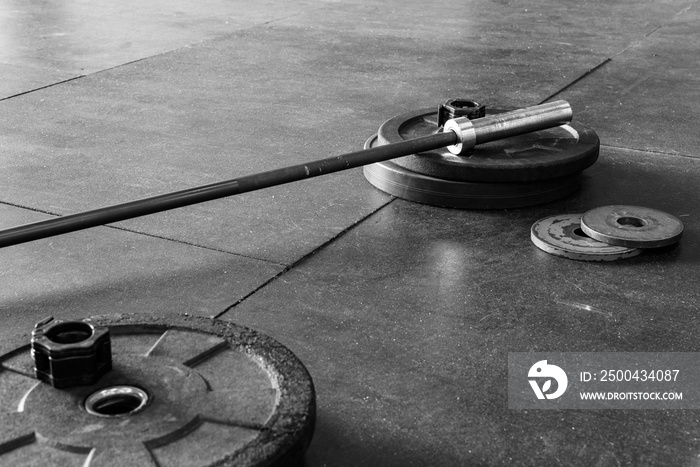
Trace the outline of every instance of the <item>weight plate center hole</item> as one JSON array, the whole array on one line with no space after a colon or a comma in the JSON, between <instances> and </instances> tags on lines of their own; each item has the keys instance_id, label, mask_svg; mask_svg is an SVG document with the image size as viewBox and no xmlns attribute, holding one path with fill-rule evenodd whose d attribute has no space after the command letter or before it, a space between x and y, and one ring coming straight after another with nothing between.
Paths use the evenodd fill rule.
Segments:
<instances>
[{"instance_id":1,"label":"weight plate center hole","mask_svg":"<svg viewBox=\"0 0 700 467\"><path fill-rule=\"evenodd\" d=\"M641 228L647 225L645 220L637 217L627 216L625 217L621 217L616 220L619 225L636 228Z\"/></svg>"},{"instance_id":2,"label":"weight plate center hole","mask_svg":"<svg viewBox=\"0 0 700 467\"><path fill-rule=\"evenodd\" d=\"M578 236L586 238L591 238L579 227L577 227L577 228L573 230L573 233Z\"/></svg>"},{"instance_id":3,"label":"weight plate center hole","mask_svg":"<svg viewBox=\"0 0 700 467\"><path fill-rule=\"evenodd\" d=\"M58 344L70 344L82 342L90 338L93 334L93 330L91 326L85 323L77 322L69 322L55 326L45 337Z\"/></svg>"},{"instance_id":4,"label":"weight plate center hole","mask_svg":"<svg viewBox=\"0 0 700 467\"><path fill-rule=\"evenodd\" d=\"M133 386L115 386L101 389L88 396L84 404L85 410L92 415L103 417L123 417L131 415L141 411L146 407L149 401L149 395L143 390Z\"/></svg>"}]
</instances>

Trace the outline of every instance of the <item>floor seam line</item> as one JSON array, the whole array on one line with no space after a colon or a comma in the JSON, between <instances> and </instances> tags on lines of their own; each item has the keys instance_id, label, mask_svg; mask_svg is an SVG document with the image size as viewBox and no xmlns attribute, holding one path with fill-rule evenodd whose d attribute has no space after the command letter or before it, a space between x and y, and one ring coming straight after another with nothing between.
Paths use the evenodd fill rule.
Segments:
<instances>
[{"instance_id":1,"label":"floor seam line","mask_svg":"<svg viewBox=\"0 0 700 467\"><path fill-rule=\"evenodd\" d=\"M97 70L91 72L86 74L81 74L62 80L5 97L0 97L0 101L6 100L69 82L74 80L91 76L123 67L188 48L200 44L216 40L258 27L281 21L313 11L320 9L320 7L314 9L301 11L297 13L278 18L272 19L234 30L236 31L226 32L216 36L194 41L181 46L143 57L121 63Z\"/></svg>"},{"instance_id":2,"label":"floor seam line","mask_svg":"<svg viewBox=\"0 0 700 467\"><path fill-rule=\"evenodd\" d=\"M147 233L142 231L134 230L128 228L111 225L101 225L105 227L157 239L168 241L175 243L194 247L216 252L227 254L261 262L280 267L284 267L284 263L279 263L265 259L247 255L209 246L187 241L159 235Z\"/></svg>"},{"instance_id":3,"label":"floor seam line","mask_svg":"<svg viewBox=\"0 0 700 467\"><path fill-rule=\"evenodd\" d=\"M92 72L80 77L84 77L116 69L118 68L172 53L198 45L219 40L235 35L243 31L247 31L258 27L267 25L276 22L281 21L307 13L309 11L316 11L322 7L302 11L279 18L275 18L248 26L244 26L229 32L224 32L216 36L193 41L184 45L160 52L149 56L143 57Z\"/></svg>"},{"instance_id":4,"label":"floor seam line","mask_svg":"<svg viewBox=\"0 0 700 467\"><path fill-rule=\"evenodd\" d=\"M645 34L638 40L632 42L618 52L607 58L601 63L585 72L580 76L571 82L541 101L539 104L542 104L565 91L590 75L620 55L631 48L639 44L656 32L668 24L670 20L666 20ZM674 14L671 18L674 18L682 14L695 6L695 5L700 4L700 0L689 5L680 11Z\"/></svg>"},{"instance_id":5,"label":"floor seam line","mask_svg":"<svg viewBox=\"0 0 700 467\"><path fill-rule=\"evenodd\" d=\"M86 77L87 75L81 74L76 76L42 86L25 91L10 95L10 96L1 97L0 100L1 101L7 100L45 89L63 84Z\"/></svg>"},{"instance_id":6,"label":"floor seam line","mask_svg":"<svg viewBox=\"0 0 700 467\"><path fill-rule=\"evenodd\" d=\"M262 262L279 267L285 267L285 264L265 259L238 253L222 249L168 237L150 233L109 224L104 224L96 227L104 227L143 236L168 241L179 244L190 246L216 252L228 254L248 259ZM63 215L53 212L21 205L5 201L0 201L0 204L30 211L50 215L57 217L62 217ZM82 230L90 230L88 229L79 229ZM55 235L60 236L67 234Z\"/></svg>"},{"instance_id":7,"label":"floor seam line","mask_svg":"<svg viewBox=\"0 0 700 467\"><path fill-rule=\"evenodd\" d=\"M34 212L60 217L61 215L53 212L31 207L10 202L6 201L1 201L0 199L0 204L9 206Z\"/></svg>"},{"instance_id":8,"label":"floor seam line","mask_svg":"<svg viewBox=\"0 0 700 467\"><path fill-rule=\"evenodd\" d=\"M692 159L700 160L700 156L694 156L686 154L680 153L671 153L657 150L653 150L634 148L626 147L622 146L618 146L607 144L600 144L601 147L624 150L640 152L670 156L674 156Z\"/></svg>"},{"instance_id":9,"label":"floor seam line","mask_svg":"<svg viewBox=\"0 0 700 467\"><path fill-rule=\"evenodd\" d=\"M276 18L242 27L229 32L225 32L211 37L200 39L182 46L161 52L153 55L129 62L124 63L107 69L97 71L96 73L141 61L175 52L198 45L219 40L233 36L241 32L252 30L252 29L288 19L307 13L309 11L315 11L321 8L322 7L302 11L282 17Z\"/></svg>"},{"instance_id":10,"label":"floor seam line","mask_svg":"<svg viewBox=\"0 0 700 467\"><path fill-rule=\"evenodd\" d=\"M612 56L617 57L628 50L642 43L646 39L667 25L668 25L671 20L686 12L690 9L697 5L700 1L696 1L696 2L689 5L674 14L669 18L664 20L656 27L647 33L643 35L640 39L631 43L626 47L625 47L617 53Z\"/></svg>"},{"instance_id":11,"label":"floor seam line","mask_svg":"<svg viewBox=\"0 0 700 467\"><path fill-rule=\"evenodd\" d=\"M276 18L247 26L242 27L229 32L225 32L215 36L193 41L187 44L144 57L93 72L90 74L95 74L99 73L153 58L172 53L198 45L219 40L235 35L243 31L247 31L251 29L287 19L302 14L303 12L298 13L279 18Z\"/></svg>"},{"instance_id":12,"label":"floor seam line","mask_svg":"<svg viewBox=\"0 0 700 467\"><path fill-rule=\"evenodd\" d=\"M300 264L349 232L380 211L395 201L397 197L392 198L344 229L303 256L284 268L284 269L244 296L242 297L219 313L213 316L214 319L217 319L235 308L249 298L257 293L271 283L289 272Z\"/></svg>"},{"instance_id":13,"label":"floor seam line","mask_svg":"<svg viewBox=\"0 0 700 467\"><path fill-rule=\"evenodd\" d=\"M612 61L612 58L606 58L605 60L594 67L589 69L580 76L569 83L540 102L538 104L542 104L565 91L601 68L607 64Z\"/></svg>"},{"instance_id":14,"label":"floor seam line","mask_svg":"<svg viewBox=\"0 0 700 467\"><path fill-rule=\"evenodd\" d=\"M632 48L640 44L647 38L663 27L663 23L647 33L643 35L640 39L632 42L618 52L613 55L613 57L617 57Z\"/></svg>"}]
</instances>

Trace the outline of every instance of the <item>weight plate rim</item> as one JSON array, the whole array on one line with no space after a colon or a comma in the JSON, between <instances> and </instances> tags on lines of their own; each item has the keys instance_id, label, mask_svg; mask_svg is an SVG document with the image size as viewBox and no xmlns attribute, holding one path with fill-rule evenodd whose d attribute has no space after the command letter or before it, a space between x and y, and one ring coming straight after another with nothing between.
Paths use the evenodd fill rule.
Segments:
<instances>
[{"instance_id":1,"label":"weight plate rim","mask_svg":"<svg viewBox=\"0 0 700 467\"><path fill-rule=\"evenodd\" d=\"M583 214L581 221L581 228L589 236L599 241L613 245L634 248L658 248L672 245L680 242L684 229L684 225L677 217L657 209L634 205L607 205L592 209ZM669 222L674 224L676 228L666 235L660 235L647 239L638 238L640 233L649 232L649 230L642 231L626 230L622 228L616 228L610 221L618 212L637 213L638 210L646 211L665 218ZM609 214L602 219L596 217L605 213ZM643 217L641 216L627 216L631 217Z\"/></svg>"},{"instance_id":2,"label":"weight plate rim","mask_svg":"<svg viewBox=\"0 0 700 467\"><path fill-rule=\"evenodd\" d=\"M232 454L224 454L214 464L223 466L244 465L249 466L256 465L301 465L314 433L316 413L316 391L311 376L301 360L290 350L272 337L253 329L230 322L186 314L153 315L135 313L92 316L88 318L93 324L108 326L113 337L137 333L162 334L169 330L194 331L220 338L228 342L228 346L257 359L270 374L274 374L277 393L277 404L271 417L261 427L253 442L249 442ZM0 357L0 369L35 379L37 377L6 367L7 361L30 350L30 333L13 335L3 342Z\"/></svg>"},{"instance_id":3,"label":"weight plate rim","mask_svg":"<svg viewBox=\"0 0 700 467\"><path fill-rule=\"evenodd\" d=\"M561 158L539 163L530 162L531 166L525 167L515 164L511 167L495 167L477 164L472 161L448 154L441 156L432 153L411 155L395 159L394 163L414 172L439 178L444 177L459 181L484 182L527 182L558 178L580 172L594 164L599 156L600 142L596 132L578 123L572 122L563 126L569 128L578 135L578 144L584 149L575 157L565 160ZM382 124L377 132L380 145L404 140L401 136L401 129L411 122L438 112L433 108L424 108L419 110L404 113L389 119ZM546 176L532 174L537 171L546 171ZM427 164L431 170L423 169Z\"/></svg>"},{"instance_id":4,"label":"weight plate rim","mask_svg":"<svg viewBox=\"0 0 700 467\"><path fill-rule=\"evenodd\" d=\"M606 262L629 258L639 255L642 251L641 249L623 247L611 245L591 238L591 243L594 242L600 245L590 245L591 247L600 246L601 251L595 251L594 249L578 248L573 244L567 244L563 241L557 242L553 234L548 237L543 234L550 233L554 222L569 223L562 226L562 234L565 234L565 228L576 224L580 225L580 220L583 214L559 214L544 217L536 221L531 227L531 240L534 245L541 250L552 255L574 260L592 262ZM543 229L548 224L549 228ZM558 238L567 238L562 236Z\"/></svg>"},{"instance_id":5,"label":"weight plate rim","mask_svg":"<svg viewBox=\"0 0 700 467\"><path fill-rule=\"evenodd\" d=\"M384 192L405 200L441 207L461 209L502 209L526 207L554 201L575 192L581 186L581 174L577 173L567 177L528 183L493 183L461 182L436 178L410 171L388 161L363 166L364 177L374 186ZM473 190L513 190L517 188L534 190L529 192L496 194L490 193L474 193ZM367 140L365 148L371 147L377 139L377 134Z\"/></svg>"}]
</instances>

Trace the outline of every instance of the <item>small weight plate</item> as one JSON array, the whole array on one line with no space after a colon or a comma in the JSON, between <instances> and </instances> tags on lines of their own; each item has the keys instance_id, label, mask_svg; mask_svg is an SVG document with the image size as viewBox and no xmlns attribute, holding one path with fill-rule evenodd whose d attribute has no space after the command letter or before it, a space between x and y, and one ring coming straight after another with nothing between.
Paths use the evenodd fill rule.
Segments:
<instances>
[{"instance_id":1,"label":"small weight plate","mask_svg":"<svg viewBox=\"0 0 700 467\"><path fill-rule=\"evenodd\" d=\"M116 315L92 318L93 323L108 327L111 335L113 368L93 385L58 389L35 379L28 336L16 336L8 344L16 347L0 357L0 465L163 466L302 466L305 451L312 437L315 418L315 395L312 381L306 369L290 350L268 336L229 322L183 315Z\"/></svg>"},{"instance_id":2,"label":"small weight plate","mask_svg":"<svg viewBox=\"0 0 700 467\"><path fill-rule=\"evenodd\" d=\"M385 192L403 199L437 206L466 209L500 209L530 206L555 200L572 193L580 186L581 178L579 173L554 179L525 183L490 183L464 182L441 179L413 172L391 162L382 162L364 166L364 175L371 184ZM377 140L376 134L366 142L365 148L373 147Z\"/></svg>"},{"instance_id":3,"label":"small weight plate","mask_svg":"<svg viewBox=\"0 0 700 467\"><path fill-rule=\"evenodd\" d=\"M446 148L395 159L394 164L414 172L441 179L469 182L529 182L562 177L581 172L597 160L599 152L599 140L595 132L579 124L570 124L478 145L468 157L452 155ZM385 122L378 131L378 144L387 144L437 133L437 113L435 109L423 109L397 116ZM487 109L487 115L501 113L506 110Z\"/></svg>"},{"instance_id":4,"label":"small weight plate","mask_svg":"<svg viewBox=\"0 0 700 467\"><path fill-rule=\"evenodd\" d=\"M582 231L580 223L581 214L566 214L553 216L541 219L534 223L531 229L531 240L537 247L546 252L554 255L576 260L589 261L611 261L636 256L643 250L610 245L591 238Z\"/></svg>"},{"instance_id":5,"label":"small weight plate","mask_svg":"<svg viewBox=\"0 0 700 467\"><path fill-rule=\"evenodd\" d=\"M609 244L637 248L654 248L674 244L680 240L683 230L683 224L679 219L667 213L646 207L618 205L598 207L583 214L581 221L581 228L586 234L595 239Z\"/></svg>"}]
</instances>

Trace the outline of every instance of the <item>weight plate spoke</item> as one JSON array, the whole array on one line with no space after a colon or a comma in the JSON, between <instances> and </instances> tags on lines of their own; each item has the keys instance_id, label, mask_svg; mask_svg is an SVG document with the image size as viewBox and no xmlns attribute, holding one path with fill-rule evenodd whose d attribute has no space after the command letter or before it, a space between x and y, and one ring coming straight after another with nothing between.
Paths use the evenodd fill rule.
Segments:
<instances>
[{"instance_id":1,"label":"weight plate spoke","mask_svg":"<svg viewBox=\"0 0 700 467\"><path fill-rule=\"evenodd\" d=\"M66 452L74 457L73 465L169 465L173 466L244 465L299 465L312 436L315 417L315 398L313 384L303 364L287 349L269 337L231 323L188 316L161 317L122 315L117 317L94 318L91 322L108 327L115 343L111 370L90 386L76 386L60 389L13 371L0 371L0 382L8 384L0 391L0 402L15 412L4 422L0 448L0 465L17 465L18 460L37 460L36 451L64 465ZM18 335L15 349L0 357L1 365L24 367L30 348ZM46 446L60 447L48 454Z\"/></svg>"},{"instance_id":2,"label":"weight plate spoke","mask_svg":"<svg viewBox=\"0 0 700 467\"><path fill-rule=\"evenodd\" d=\"M224 389L209 393L203 401L198 414L205 419L235 426L262 428L267 420L273 415L276 404L277 390L268 387L256 391L244 390L228 390Z\"/></svg>"},{"instance_id":3,"label":"weight plate spoke","mask_svg":"<svg viewBox=\"0 0 700 467\"><path fill-rule=\"evenodd\" d=\"M158 462L158 466L183 465L195 467L205 467L219 464L222 453L229 451L225 457L236 458L236 454L244 451L247 446L253 444L260 434L259 430L201 420L190 429L182 432L182 436L174 441L168 438L161 440L155 445L151 442L150 450L152 455ZM231 465L238 465L237 461ZM188 460L183 464L183 459Z\"/></svg>"},{"instance_id":4,"label":"weight plate spoke","mask_svg":"<svg viewBox=\"0 0 700 467\"><path fill-rule=\"evenodd\" d=\"M147 351L147 356L164 357L171 358L181 363L186 366L193 366L197 363L205 360L213 355L227 346L227 341L216 336L205 336L200 333L175 329L170 329L163 333L156 343Z\"/></svg>"},{"instance_id":5,"label":"weight plate spoke","mask_svg":"<svg viewBox=\"0 0 700 467\"><path fill-rule=\"evenodd\" d=\"M9 452L34 443L36 442L35 430L24 416L18 412L12 413L2 413L0 416L0 425L2 428L2 432L0 435L0 460L2 455ZM16 409L16 407L13 403L13 408ZM34 381L35 385L38 382Z\"/></svg>"},{"instance_id":6,"label":"weight plate spoke","mask_svg":"<svg viewBox=\"0 0 700 467\"><path fill-rule=\"evenodd\" d=\"M150 450L144 444L138 444L120 446L103 449L95 449L91 451L83 467L124 467L124 459L129 459L130 464L146 467L160 467L160 464L154 458Z\"/></svg>"}]
</instances>

